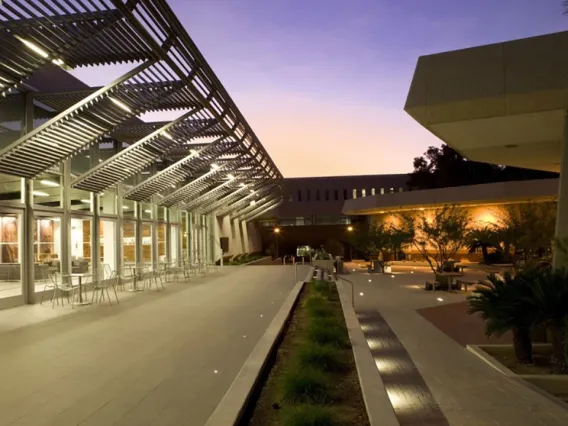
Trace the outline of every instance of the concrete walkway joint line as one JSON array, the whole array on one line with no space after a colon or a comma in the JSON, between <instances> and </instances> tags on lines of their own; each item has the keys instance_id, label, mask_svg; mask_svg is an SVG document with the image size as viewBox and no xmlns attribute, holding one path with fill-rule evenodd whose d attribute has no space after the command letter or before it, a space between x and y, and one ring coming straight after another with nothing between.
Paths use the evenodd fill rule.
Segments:
<instances>
[{"instance_id":1,"label":"concrete walkway joint line","mask_svg":"<svg viewBox=\"0 0 568 426\"><path fill-rule=\"evenodd\" d=\"M274 349L276 344L288 321L305 282L310 282L315 268L311 267L304 281L297 282L264 334L255 347L227 392L207 422L205 426L233 426L239 423L254 390L270 356Z\"/></svg>"},{"instance_id":2,"label":"concrete walkway joint line","mask_svg":"<svg viewBox=\"0 0 568 426\"><path fill-rule=\"evenodd\" d=\"M371 353L355 312L352 306L346 289L342 282L336 281L337 286L346 324L354 355L359 381L369 420L371 426L398 426L399 424L378 369Z\"/></svg>"}]
</instances>

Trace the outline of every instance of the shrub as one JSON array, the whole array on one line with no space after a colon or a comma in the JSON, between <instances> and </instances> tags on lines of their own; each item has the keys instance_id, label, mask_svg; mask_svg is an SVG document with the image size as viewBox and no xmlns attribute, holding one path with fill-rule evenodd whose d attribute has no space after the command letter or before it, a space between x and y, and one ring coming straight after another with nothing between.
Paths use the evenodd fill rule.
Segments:
<instances>
[{"instance_id":1,"label":"shrub","mask_svg":"<svg viewBox=\"0 0 568 426\"><path fill-rule=\"evenodd\" d=\"M305 300L305 306L309 315L313 317L331 317L334 313L327 300L321 296L317 295L312 295Z\"/></svg>"},{"instance_id":2,"label":"shrub","mask_svg":"<svg viewBox=\"0 0 568 426\"><path fill-rule=\"evenodd\" d=\"M310 321L307 332L308 338L311 342L326 346L327 344L342 348L346 348L349 346L346 331L342 328L337 319L333 318L329 318L324 321L316 320Z\"/></svg>"},{"instance_id":3,"label":"shrub","mask_svg":"<svg viewBox=\"0 0 568 426\"><path fill-rule=\"evenodd\" d=\"M344 354L336 347L329 345L322 345L311 343L306 343L300 350L298 354L300 365L303 367L312 367L324 371L331 371L336 372L344 370L347 365Z\"/></svg>"},{"instance_id":4,"label":"shrub","mask_svg":"<svg viewBox=\"0 0 568 426\"><path fill-rule=\"evenodd\" d=\"M324 372L318 370L313 368L309 368L302 367L298 364L294 364L286 371L282 375L280 381L281 395L283 400L292 403L327 403L330 399L329 393L330 389L329 379Z\"/></svg>"},{"instance_id":5,"label":"shrub","mask_svg":"<svg viewBox=\"0 0 568 426\"><path fill-rule=\"evenodd\" d=\"M292 407L286 407L282 412L284 426L335 426L339 424L334 418L332 409L328 407L309 405L300 405Z\"/></svg>"}]
</instances>

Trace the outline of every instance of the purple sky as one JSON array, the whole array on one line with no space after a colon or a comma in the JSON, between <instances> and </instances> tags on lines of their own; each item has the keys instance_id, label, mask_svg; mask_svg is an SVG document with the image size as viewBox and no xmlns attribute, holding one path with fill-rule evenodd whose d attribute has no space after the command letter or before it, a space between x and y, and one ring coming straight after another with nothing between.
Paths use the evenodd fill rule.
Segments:
<instances>
[{"instance_id":1,"label":"purple sky","mask_svg":"<svg viewBox=\"0 0 568 426\"><path fill-rule=\"evenodd\" d=\"M402 110L417 59L421 55L564 30L568 23L568 18L562 15L562 0L227 0L169 0L170 4L273 158L285 177L306 176L395 173L412 171L412 159L440 141L418 125ZM98 76L79 70L76 74L91 84L96 84Z\"/></svg>"}]
</instances>

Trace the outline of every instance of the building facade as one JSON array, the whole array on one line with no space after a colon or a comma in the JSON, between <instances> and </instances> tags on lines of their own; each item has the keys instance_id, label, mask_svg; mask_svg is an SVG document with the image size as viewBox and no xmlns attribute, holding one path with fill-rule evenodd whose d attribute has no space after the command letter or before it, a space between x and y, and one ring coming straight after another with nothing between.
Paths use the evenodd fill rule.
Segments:
<instances>
[{"instance_id":1,"label":"building facade","mask_svg":"<svg viewBox=\"0 0 568 426\"><path fill-rule=\"evenodd\" d=\"M0 8L0 21L6 30L0 56L0 308L35 302L49 284L73 281L79 273L98 280L115 273L126 279L138 267L153 269L169 266L210 265L222 258L221 238L226 238L233 253L252 252L260 249L252 221L281 202L280 172L173 12L164 1L129 4L75 0L73 14L61 9L39 9L33 0L22 0L17 8ZM123 75L101 87L90 87L68 73L65 69L86 67L109 66L129 63ZM143 115L167 112L174 118L164 121L142 120Z\"/></svg>"}]
</instances>

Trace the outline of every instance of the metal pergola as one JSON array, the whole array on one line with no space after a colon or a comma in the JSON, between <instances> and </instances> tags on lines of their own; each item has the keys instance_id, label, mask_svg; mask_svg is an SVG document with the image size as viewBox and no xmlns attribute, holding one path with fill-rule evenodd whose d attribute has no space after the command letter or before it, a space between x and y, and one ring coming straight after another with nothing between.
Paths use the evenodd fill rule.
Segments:
<instances>
[{"instance_id":1,"label":"metal pergola","mask_svg":"<svg viewBox=\"0 0 568 426\"><path fill-rule=\"evenodd\" d=\"M0 149L0 173L31 179L98 144L114 141L121 149L71 180L72 188L99 193L150 168L155 171L125 191L124 198L140 202L154 200L160 205L205 213L230 214L243 219L253 218L254 214L275 205L281 197L280 172L227 92L205 60L165 0L4 0L0 12L0 122L20 121L26 113L44 122L20 134L1 127L2 134L11 134L10 142ZM105 65L132 64L126 73L102 87L70 87L64 90L38 90L30 82L38 71L58 67L63 69ZM148 123L138 118L144 113L170 111L179 115L173 121Z\"/></svg>"}]
</instances>

